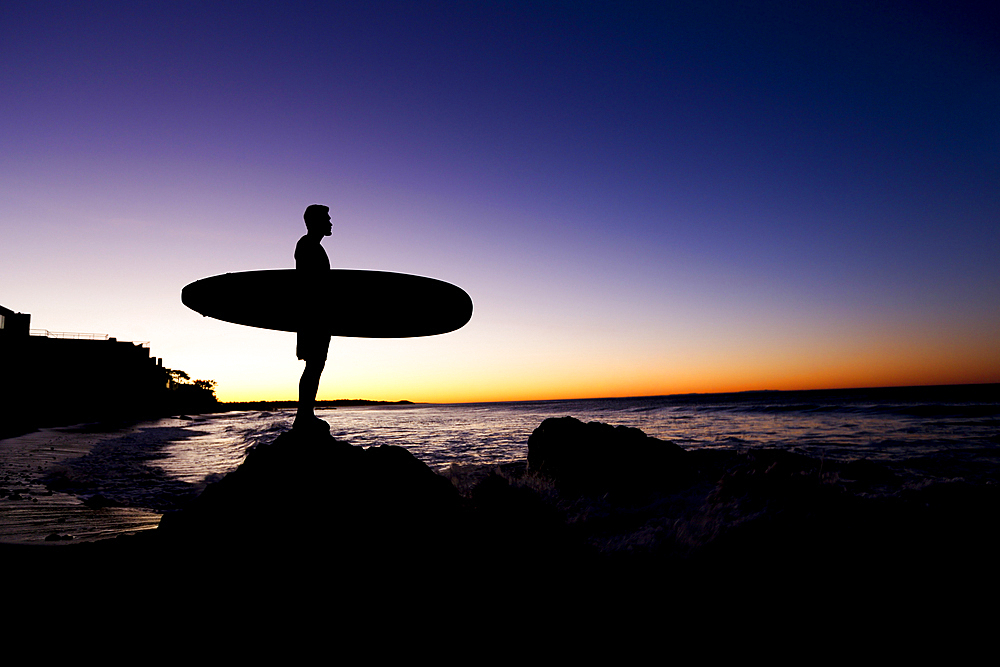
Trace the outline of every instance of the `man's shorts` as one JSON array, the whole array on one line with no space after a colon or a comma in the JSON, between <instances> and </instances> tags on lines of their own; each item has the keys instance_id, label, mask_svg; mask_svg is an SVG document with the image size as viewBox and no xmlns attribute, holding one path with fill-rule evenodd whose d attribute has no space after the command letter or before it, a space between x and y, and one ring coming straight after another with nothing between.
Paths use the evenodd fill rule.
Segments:
<instances>
[{"instance_id":1,"label":"man's shorts","mask_svg":"<svg viewBox=\"0 0 1000 667\"><path fill-rule=\"evenodd\" d=\"M331 337L329 334L312 332L298 332L296 353L298 359L308 361L325 361L327 358L329 345Z\"/></svg>"}]
</instances>

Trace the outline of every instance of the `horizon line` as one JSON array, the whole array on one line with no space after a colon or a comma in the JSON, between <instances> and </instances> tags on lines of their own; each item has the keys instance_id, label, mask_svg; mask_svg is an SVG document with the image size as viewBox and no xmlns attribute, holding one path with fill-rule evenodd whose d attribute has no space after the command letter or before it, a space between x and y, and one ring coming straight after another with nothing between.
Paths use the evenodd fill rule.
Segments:
<instances>
[{"instance_id":1,"label":"horizon line","mask_svg":"<svg viewBox=\"0 0 1000 667\"><path fill-rule=\"evenodd\" d=\"M500 400L462 401L420 401L405 399L369 399L351 398L317 399L316 403L349 402L367 402L376 404L405 405L451 405L500 403L558 402L592 400L657 398L762 393L796 393L842 391L863 391L917 389L938 389L963 387L972 388L1000 387L999 382L914 385L891 385L848 387L837 387L802 389L758 389L712 392L689 392L665 394L624 395L606 396L586 396L563 398L551 398ZM258 403L297 403L297 399L259 399L261 400L219 401L219 405Z\"/></svg>"}]
</instances>

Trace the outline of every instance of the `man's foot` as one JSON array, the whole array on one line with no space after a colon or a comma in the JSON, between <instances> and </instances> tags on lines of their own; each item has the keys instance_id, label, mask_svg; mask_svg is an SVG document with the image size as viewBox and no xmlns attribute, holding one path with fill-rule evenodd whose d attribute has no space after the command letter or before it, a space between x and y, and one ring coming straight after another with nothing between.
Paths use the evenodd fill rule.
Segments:
<instances>
[{"instance_id":1,"label":"man's foot","mask_svg":"<svg viewBox=\"0 0 1000 667\"><path fill-rule=\"evenodd\" d=\"M308 432L329 433L330 426L327 422L312 415L297 415L293 423L293 430L304 432Z\"/></svg>"}]
</instances>

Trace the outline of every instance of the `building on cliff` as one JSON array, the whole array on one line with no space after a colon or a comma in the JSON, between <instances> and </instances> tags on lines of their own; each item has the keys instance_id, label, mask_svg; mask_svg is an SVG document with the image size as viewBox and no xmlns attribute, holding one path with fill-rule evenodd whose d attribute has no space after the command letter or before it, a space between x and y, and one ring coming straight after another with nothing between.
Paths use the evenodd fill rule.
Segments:
<instances>
[{"instance_id":1,"label":"building on cliff","mask_svg":"<svg viewBox=\"0 0 1000 667\"><path fill-rule=\"evenodd\" d=\"M30 314L18 313L0 306L0 432L12 432L41 426L139 417L156 415L167 400L167 374L160 359L151 357L147 344L121 341L103 334L82 334L30 329Z\"/></svg>"}]
</instances>

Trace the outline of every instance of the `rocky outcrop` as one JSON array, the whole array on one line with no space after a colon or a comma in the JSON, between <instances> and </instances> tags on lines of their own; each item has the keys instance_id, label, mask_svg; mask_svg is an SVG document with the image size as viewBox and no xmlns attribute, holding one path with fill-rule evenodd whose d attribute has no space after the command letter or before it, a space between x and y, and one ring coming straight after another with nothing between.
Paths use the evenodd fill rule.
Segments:
<instances>
[{"instance_id":1,"label":"rocky outcrop","mask_svg":"<svg viewBox=\"0 0 1000 667\"><path fill-rule=\"evenodd\" d=\"M563 418L545 420L530 437L528 463L486 467L467 477L464 493L402 448L386 446L363 449L332 438L324 431L291 431L253 450L238 469L210 486L188 507L165 516L158 529L118 540L30 551L6 550L16 564L40 575L84 562L87 570L127 587L153 570L190 595L216 589L223 582L242 582L231 595L254 604L262 590L295 602L353 594L355 600L399 599L401 590L414 601L455 582L478 581L499 598L522 591L588 591L600 583L645 589L659 580L674 594L686 587L693 593L720 572L749 582L798 581L819 571L864 579L874 563L890 563L903 582L929 571L972 572L996 559L992 528L1000 511L1000 496L994 482L1000 461L950 455L942 460L915 459L896 464L861 461L837 462L776 449L686 451L636 430Z\"/></svg>"},{"instance_id":2,"label":"rocky outcrop","mask_svg":"<svg viewBox=\"0 0 1000 667\"><path fill-rule=\"evenodd\" d=\"M188 507L163 517L155 538L168 546L181 544L193 550L237 551L244 554L275 559L319 558L328 561L434 557L450 552L462 528L462 504L455 487L403 448L385 445L366 449L336 440L327 433L291 431L282 434L272 442L253 449L239 468L209 487Z\"/></svg>"},{"instance_id":3,"label":"rocky outcrop","mask_svg":"<svg viewBox=\"0 0 1000 667\"><path fill-rule=\"evenodd\" d=\"M572 417L548 418L528 438L528 465L530 470L553 478L561 487L570 492L631 494L652 490L664 490L675 486L685 477L687 470L686 453L676 444L650 437L639 429L596 422L584 423Z\"/></svg>"}]
</instances>

